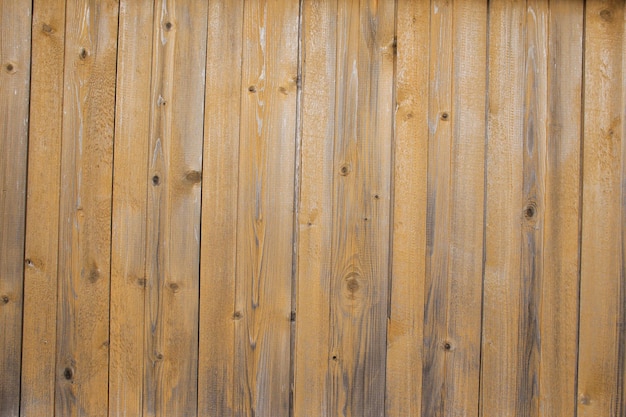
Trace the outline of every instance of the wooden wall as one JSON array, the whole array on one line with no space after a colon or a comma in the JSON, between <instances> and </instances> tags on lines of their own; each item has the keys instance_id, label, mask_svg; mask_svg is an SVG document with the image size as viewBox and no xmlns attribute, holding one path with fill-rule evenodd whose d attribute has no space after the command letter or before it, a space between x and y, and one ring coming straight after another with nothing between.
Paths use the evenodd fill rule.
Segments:
<instances>
[{"instance_id":1,"label":"wooden wall","mask_svg":"<svg viewBox=\"0 0 626 417\"><path fill-rule=\"evenodd\" d=\"M163 416L270 417L363 416L588 417L626 416L626 8L623 0L213 0L0 0L0 416Z\"/></svg>"}]
</instances>

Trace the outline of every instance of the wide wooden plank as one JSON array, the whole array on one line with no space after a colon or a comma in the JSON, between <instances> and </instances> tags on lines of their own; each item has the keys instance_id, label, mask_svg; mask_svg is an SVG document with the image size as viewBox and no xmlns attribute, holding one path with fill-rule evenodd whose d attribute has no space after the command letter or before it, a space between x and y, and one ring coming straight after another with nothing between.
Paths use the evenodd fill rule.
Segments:
<instances>
[{"instance_id":1,"label":"wide wooden plank","mask_svg":"<svg viewBox=\"0 0 626 417\"><path fill-rule=\"evenodd\" d=\"M541 337L539 384L539 416L576 416L576 374L578 347L579 237L580 197L580 158L582 115L582 73L583 1L550 0L549 27L547 75L548 79L547 92L548 129L545 143L539 143L544 148L545 172L543 227L543 277L541 295L540 333Z\"/></svg>"},{"instance_id":2,"label":"wide wooden plank","mask_svg":"<svg viewBox=\"0 0 626 417\"><path fill-rule=\"evenodd\" d=\"M363 2L349 0L338 2L337 23L334 158L331 247L330 324L329 415L384 415L386 340L389 295L390 227L393 115L393 83L395 52L394 28L395 24L395 6L390 2Z\"/></svg>"},{"instance_id":3,"label":"wide wooden plank","mask_svg":"<svg viewBox=\"0 0 626 417\"><path fill-rule=\"evenodd\" d=\"M483 304L483 328L481 374L480 416L527 416L519 413L518 407L526 407L532 401L527 395L529 386L522 386L521 382L529 369L527 363L520 367L520 337L528 330L519 326L525 322L521 289L528 286L521 278L522 229L524 200L523 183L525 132L524 116L526 81L525 75L526 41L524 35L526 27L526 1L494 0L489 3L488 80L488 130L486 163L485 252ZM511 53L511 51L524 51L524 53Z\"/></svg>"},{"instance_id":4,"label":"wide wooden plank","mask_svg":"<svg viewBox=\"0 0 626 417\"><path fill-rule=\"evenodd\" d=\"M108 398L109 307L112 172L118 6L117 1L103 1L96 4L83 0L68 0L66 11L65 54L61 172L58 275L56 390L55 410L57 415L70 416L86 415L95 416L107 416Z\"/></svg>"},{"instance_id":5,"label":"wide wooden plank","mask_svg":"<svg viewBox=\"0 0 626 417\"><path fill-rule=\"evenodd\" d=\"M145 314L147 321L145 328L144 375L144 415L153 416L197 415L197 391L200 225L205 76L202 70L206 65L207 3L188 0L157 0L154 6L151 94L150 99L150 127L148 176L143 180L149 182L147 209L146 292Z\"/></svg>"},{"instance_id":6,"label":"wide wooden plank","mask_svg":"<svg viewBox=\"0 0 626 417\"><path fill-rule=\"evenodd\" d=\"M483 253L485 121L487 2L461 1L453 3L434 1L432 5L431 24L430 90L429 121L430 132L428 174L428 197L426 279L424 325L423 403L422 416L477 415L481 336L481 308Z\"/></svg>"},{"instance_id":7,"label":"wide wooden plank","mask_svg":"<svg viewBox=\"0 0 626 417\"><path fill-rule=\"evenodd\" d=\"M26 180L28 133L29 91L31 56L31 16L32 2L4 0L0 2L0 96L0 145L0 376L0 416L18 416L20 400L21 351L24 259Z\"/></svg>"},{"instance_id":8,"label":"wide wooden plank","mask_svg":"<svg viewBox=\"0 0 626 417\"><path fill-rule=\"evenodd\" d=\"M144 328L145 324L144 307L146 280L146 222L148 151L150 116L150 77L152 50L153 0L123 0L120 4L117 75L115 141L113 188L111 275L109 404L109 416L141 416L143 404L144 346Z\"/></svg>"},{"instance_id":9,"label":"wide wooden plank","mask_svg":"<svg viewBox=\"0 0 626 417\"><path fill-rule=\"evenodd\" d=\"M24 289L24 313L22 357L21 406L21 416L54 415L57 293L57 269L59 221L60 165L61 153L65 19L65 0L38 0L33 3L31 90L29 136L27 216L26 221Z\"/></svg>"},{"instance_id":10,"label":"wide wooden plank","mask_svg":"<svg viewBox=\"0 0 626 417\"><path fill-rule=\"evenodd\" d=\"M241 125L240 134L236 280L235 321L235 383L234 392L235 414L243 416L286 416L289 412L290 382L290 333L292 273L295 151L299 5L295 0L275 1L255 0L244 3Z\"/></svg>"},{"instance_id":11,"label":"wide wooden plank","mask_svg":"<svg viewBox=\"0 0 626 417\"><path fill-rule=\"evenodd\" d=\"M233 390L235 381L234 362L234 330L235 274L237 249L236 245L239 147L241 95L241 80L243 17L243 2L222 0L209 2L205 105L203 189L202 200L200 319L198 380L198 414L202 416L232 417L235 409Z\"/></svg>"},{"instance_id":12,"label":"wide wooden plank","mask_svg":"<svg viewBox=\"0 0 626 417\"><path fill-rule=\"evenodd\" d=\"M386 415L390 417L421 416L423 345L424 294L426 259L426 230L428 145L429 132L428 125L429 71L430 1L399 0L397 4L397 55L395 87L396 101L394 149L392 250L391 263L392 283L391 288L387 340Z\"/></svg>"},{"instance_id":13,"label":"wide wooden plank","mask_svg":"<svg viewBox=\"0 0 626 417\"><path fill-rule=\"evenodd\" d=\"M294 416L328 415L328 376L330 359L328 353L330 330L329 318L331 277L330 272L331 255L332 205L333 176L334 172L333 156L335 123L335 91L337 11L337 1L326 0L317 2L303 2L301 67L302 79L300 191L297 224L298 230L295 353Z\"/></svg>"},{"instance_id":14,"label":"wide wooden plank","mask_svg":"<svg viewBox=\"0 0 626 417\"><path fill-rule=\"evenodd\" d=\"M624 1L588 0L585 10L584 117L583 206L581 248L580 346L578 366L578 416L620 416L624 414L624 363L626 352L624 329L624 297L626 282L624 250L625 210L624 197L625 171L624 92L626 80L624 69Z\"/></svg>"}]
</instances>

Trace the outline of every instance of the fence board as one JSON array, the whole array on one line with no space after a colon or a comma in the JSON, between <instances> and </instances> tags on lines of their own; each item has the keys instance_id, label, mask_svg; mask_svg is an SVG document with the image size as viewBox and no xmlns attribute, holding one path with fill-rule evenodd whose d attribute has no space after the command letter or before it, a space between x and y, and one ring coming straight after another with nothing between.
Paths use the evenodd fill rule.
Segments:
<instances>
[{"instance_id":1,"label":"fence board","mask_svg":"<svg viewBox=\"0 0 626 417\"><path fill-rule=\"evenodd\" d=\"M626 80L623 67L624 29L624 1L592 1L586 3L584 98L583 205L581 250L580 335L578 373L578 416L582 417L599 415L614 416L623 415L623 364L625 352L624 337L624 291L625 281L623 249L624 245L624 172L624 103L623 91Z\"/></svg>"},{"instance_id":2,"label":"fence board","mask_svg":"<svg viewBox=\"0 0 626 417\"><path fill-rule=\"evenodd\" d=\"M31 60L30 56L31 42L31 3L6 0L0 2L0 129L0 210L0 336L0 411L0 415L18 415L20 386L24 259L26 180L28 129L29 88Z\"/></svg>"},{"instance_id":3,"label":"fence board","mask_svg":"<svg viewBox=\"0 0 626 417\"><path fill-rule=\"evenodd\" d=\"M290 332L292 269L295 150L299 4L294 0L274 2L255 0L246 3L244 8L243 37L242 90L239 171L235 317L235 414L245 416L264 415L273 416L288 415L290 390Z\"/></svg>"},{"instance_id":4,"label":"fence board","mask_svg":"<svg viewBox=\"0 0 626 417\"><path fill-rule=\"evenodd\" d=\"M28 185L25 253L24 292L24 326L23 330L21 394L21 416L54 415L57 291L57 272L59 220L60 163L61 153L65 22L65 0L47 1L33 1L31 89L34 93L30 101Z\"/></svg>"},{"instance_id":5,"label":"fence board","mask_svg":"<svg viewBox=\"0 0 626 417\"><path fill-rule=\"evenodd\" d=\"M198 413L203 416L232 417L235 407L233 391L236 376L233 366L235 358L234 343L234 316L236 264L238 175L242 69L243 2L210 1L208 13L208 35L206 76L204 162L203 174L201 248L200 338L199 357L199 402Z\"/></svg>"},{"instance_id":6,"label":"fence board","mask_svg":"<svg viewBox=\"0 0 626 417\"><path fill-rule=\"evenodd\" d=\"M80 0L68 0L66 16L64 85L59 235L56 384L56 415L73 416L84 415L103 416L107 415L108 387L109 308L112 168L118 7L117 1L106 1L95 4Z\"/></svg>"},{"instance_id":7,"label":"fence board","mask_svg":"<svg viewBox=\"0 0 626 417\"><path fill-rule=\"evenodd\" d=\"M148 176L148 146L150 119L150 92L152 48L153 0L120 2L117 75L112 225L110 340L109 416L142 416L143 405L144 347L144 329L145 323L144 308L146 281L146 221Z\"/></svg>"}]
</instances>

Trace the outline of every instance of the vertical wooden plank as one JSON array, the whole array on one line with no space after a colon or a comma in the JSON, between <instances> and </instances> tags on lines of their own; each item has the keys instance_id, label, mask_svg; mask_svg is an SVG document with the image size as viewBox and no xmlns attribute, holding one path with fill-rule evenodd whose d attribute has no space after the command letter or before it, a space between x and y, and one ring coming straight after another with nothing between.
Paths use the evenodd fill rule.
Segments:
<instances>
[{"instance_id":1,"label":"vertical wooden plank","mask_svg":"<svg viewBox=\"0 0 626 417\"><path fill-rule=\"evenodd\" d=\"M265 415L281 416L289 414L290 368L290 331L293 234L294 172L298 45L299 5L295 0L268 2L263 0L245 2L243 29L243 54L238 207L235 319L235 383L234 390L235 414L243 416Z\"/></svg>"},{"instance_id":2,"label":"vertical wooden plank","mask_svg":"<svg viewBox=\"0 0 626 417\"><path fill-rule=\"evenodd\" d=\"M65 7L65 0L45 1L33 1L32 50L31 95L30 109L28 180L24 285L24 322L22 356L21 404L20 411L22 416L54 415L57 290L57 274L60 174L63 89Z\"/></svg>"},{"instance_id":3,"label":"vertical wooden plank","mask_svg":"<svg viewBox=\"0 0 626 417\"><path fill-rule=\"evenodd\" d=\"M82 0L67 1L64 87L61 172L58 275L59 279L57 321L56 415L73 416L82 415L107 416L108 394L109 310L112 169L118 8L117 1L105 1L95 4Z\"/></svg>"},{"instance_id":4,"label":"vertical wooden plank","mask_svg":"<svg viewBox=\"0 0 626 417\"><path fill-rule=\"evenodd\" d=\"M386 416L399 417L407 415L421 416L424 300L426 257L427 170L428 166L428 106L429 88L430 2L423 1L399 0L397 4L397 44L394 178L392 256L392 277L390 314L387 337L387 361Z\"/></svg>"},{"instance_id":5,"label":"vertical wooden plank","mask_svg":"<svg viewBox=\"0 0 626 417\"><path fill-rule=\"evenodd\" d=\"M317 2L303 1L301 66L302 80L301 133L302 137L300 195L298 213L298 242L295 353L294 416L328 415L328 391L330 387L328 376L330 359L328 353L330 329L329 317L330 301L330 282L333 176L334 172L333 155L335 123L336 54L337 0L326 0Z\"/></svg>"},{"instance_id":6,"label":"vertical wooden plank","mask_svg":"<svg viewBox=\"0 0 626 417\"><path fill-rule=\"evenodd\" d=\"M123 0L120 4L117 75L115 141L113 190L111 275L109 416L141 416L143 403L144 349L144 307L146 276L146 212L147 180L150 115L150 74L152 50L153 0L134 1Z\"/></svg>"},{"instance_id":7,"label":"vertical wooden plank","mask_svg":"<svg viewBox=\"0 0 626 417\"><path fill-rule=\"evenodd\" d=\"M0 1L0 129L0 210L0 376L0 415L18 415L20 385L24 258L26 179L30 69L31 31L31 2L17 2L13 0Z\"/></svg>"},{"instance_id":8,"label":"vertical wooden plank","mask_svg":"<svg viewBox=\"0 0 626 417\"><path fill-rule=\"evenodd\" d=\"M147 231L146 268L147 276L146 327L144 378L144 415L154 416L197 415L198 328L200 224L204 104L207 22L207 3L194 1L156 0L154 6L152 73L150 105L150 131L148 181Z\"/></svg>"},{"instance_id":9,"label":"vertical wooden plank","mask_svg":"<svg viewBox=\"0 0 626 417\"><path fill-rule=\"evenodd\" d=\"M392 2L354 1L339 1L337 27L333 194L331 250L330 365L329 415L384 415L387 313L388 309L391 176L393 119L393 85L395 50L394 30L395 26L395 6Z\"/></svg>"},{"instance_id":10,"label":"vertical wooden plank","mask_svg":"<svg viewBox=\"0 0 626 417\"><path fill-rule=\"evenodd\" d=\"M543 223L544 227L543 244L543 272L540 331L541 337L539 384L539 416L576 416L576 375L578 344L579 244L580 188L580 155L582 116L581 98L582 78L583 1L550 0L547 80L548 102L548 130L543 154L545 158L545 189Z\"/></svg>"},{"instance_id":11,"label":"vertical wooden plank","mask_svg":"<svg viewBox=\"0 0 626 417\"><path fill-rule=\"evenodd\" d=\"M520 311L522 301L520 291L524 284L521 277L523 198L524 109L525 105L525 59L526 1L495 0L489 3L488 96L488 124L486 198L484 288L483 293L483 327L481 377L481 415L521 416L526 414L518 414L518 406L531 403L525 393L526 387L520 386L520 380L528 370L528 366L518 367L520 334L524 311ZM524 51L524 53L511 53L511 51Z\"/></svg>"},{"instance_id":12,"label":"vertical wooden plank","mask_svg":"<svg viewBox=\"0 0 626 417\"><path fill-rule=\"evenodd\" d=\"M586 3L584 106L584 140L583 203L581 257L580 346L578 368L578 415L582 417L603 415L610 416L624 415L623 400L624 322L624 288L626 281L624 270L624 186L624 116L624 67L624 2L591 0Z\"/></svg>"},{"instance_id":13,"label":"vertical wooden plank","mask_svg":"<svg viewBox=\"0 0 626 417\"><path fill-rule=\"evenodd\" d=\"M429 131L428 126L430 15L430 2L423 1L399 0L397 4L397 30L396 95L393 204L392 277L390 314L387 337L387 361L386 416L393 417L410 415L421 416L421 409L423 348L424 291L426 260L426 232L428 145Z\"/></svg>"},{"instance_id":14,"label":"vertical wooden plank","mask_svg":"<svg viewBox=\"0 0 626 417\"><path fill-rule=\"evenodd\" d=\"M431 25L430 98L429 126L431 135L428 159L428 197L426 281L426 296L424 324L424 368L423 373L422 416L477 415L480 362L484 192L485 121L487 2L461 1L451 3L434 1L432 5Z\"/></svg>"},{"instance_id":15,"label":"vertical wooden plank","mask_svg":"<svg viewBox=\"0 0 626 417\"><path fill-rule=\"evenodd\" d=\"M203 173L201 250L199 380L198 414L202 416L233 417L235 408L233 390L235 381L234 322L235 285L237 248L236 244L240 113L241 103L241 80L243 17L243 2L221 0L209 2L208 17L208 36L206 70L204 166Z\"/></svg>"}]
</instances>

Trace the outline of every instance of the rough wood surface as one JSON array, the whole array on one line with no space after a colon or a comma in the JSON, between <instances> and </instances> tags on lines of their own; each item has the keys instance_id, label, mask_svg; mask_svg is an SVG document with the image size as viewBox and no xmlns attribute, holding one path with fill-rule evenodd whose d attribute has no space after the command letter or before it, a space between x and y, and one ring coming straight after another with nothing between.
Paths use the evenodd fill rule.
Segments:
<instances>
[{"instance_id":1,"label":"rough wood surface","mask_svg":"<svg viewBox=\"0 0 626 417\"><path fill-rule=\"evenodd\" d=\"M235 414L243 416L288 416L290 391L290 335L293 235L294 187L299 4L294 0L273 1L255 0L245 3L243 26L241 122L239 149L239 174L237 237L235 320L235 354L234 371L236 377L234 391Z\"/></svg>"},{"instance_id":2,"label":"rough wood surface","mask_svg":"<svg viewBox=\"0 0 626 417\"><path fill-rule=\"evenodd\" d=\"M150 117L150 89L152 48L153 0L123 0L120 5L117 71L115 141L113 186L110 325L109 416L141 416L143 408L144 344L144 327L146 323L144 311L146 280L146 231L148 148Z\"/></svg>"},{"instance_id":3,"label":"rough wood surface","mask_svg":"<svg viewBox=\"0 0 626 417\"><path fill-rule=\"evenodd\" d=\"M233 366L235 358L234 345L234 314L237 244L237 213L241 95L243 88L241 82L243 15L243 2L222 0L209 2L205 106L205 127L203 173L201 249L200 337L198 376L198 414L202 416L221 417L233 417L235 406L233 391L236 376Z\"/></svg>"},{"instance_id":4,"label":"rough wood surface","mask_svg":"<svg viewBox=\"0 0 626 417\"><path fill-rule=\"evenodd\" d=\"M59 165L61 156L65 19L65 0L39 0L33 2L31 91L33 92L30 103L28 184L25 255L24 289L24 322L23 326L21 416L54 415L56 334L58 237L60 174Z\"/></svg>"},{"instance_id":5,"label":"rough wood surface","mask_svg":"<svg viewBox=\"0 0 626 417\"><path fill-rule=\"evenodd\" d=\"M148 182L146 272L146 294L145 313L146 317L144 359L144 415L155 416L196 415L197 409L200 225L205 76L202 70L206 65L207 3L189 0L157 0L154 7L153 42L151 71L149 161L147 176L143 180Z\"/></svg>"},{"instance_id":6,"label":"rough wood surface","mask_svg":"<svg viewBox=\"0 0 626 417\"><path fill-rule=\"evenodd\" d=\"M3 0L0 5L0 222L0 416L17 416L19 412L20 396L21 354L25 225L26 209L26 187L29 105L29 87L31 67L31 17L32 3L23 1Z\"/></svg>"},{"instance_id":7,"label":"rough wood surface","mask_svg":"<svg viewBox=\"0 0 626 417\"><path fill-rule=\"evenodd\" d=\"M600 1L592 0L587 2L585 11L584 116L583 206L581 250L580 333L578 372L578 416L582 417L602 415L616 417L624 414L624 388L625 332L624 297L626 282L624 250L625 211L624 196L626 158L624 154L626 146L624 138L624 92L626 79L624 69L625 18L623 1Z\"/></svg>"},{"instance_id":8,"label":"rough wood surface","mask_svg":"<svg viewBox=\"0 0 626 417\"><path fill-rule=\"evenodd\" d=\"M113 137L115 100L118 5L116 1L105 1L95 4L82 0L68 0L66 11L65 57L64 80L59 237L56 386L55 414L66 416L107 416L108 391L109 310Z\"/></svg>"}]
</instances>

